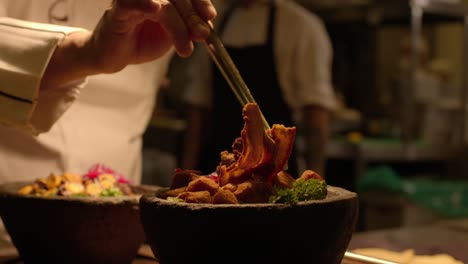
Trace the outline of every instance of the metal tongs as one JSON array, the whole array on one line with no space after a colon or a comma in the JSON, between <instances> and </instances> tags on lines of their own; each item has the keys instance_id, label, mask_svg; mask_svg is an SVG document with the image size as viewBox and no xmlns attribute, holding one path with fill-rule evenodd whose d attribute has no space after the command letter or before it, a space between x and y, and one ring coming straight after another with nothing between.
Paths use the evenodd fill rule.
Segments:
<instances>
[{"instance_id":1,"label":"metal tongs","mask_svg":"<svg viewBox=\"0 0 468 264\"><path fill-rule=\"evenodd\" d=\"M398 264L398 263L390 261L372 257L359 254L348 251L347 251L344 256L342 264L392 264Z\"/></svg>"},{"instance_id":2,"label":"metal tongs","mask_svg":"<svg viewBox=\"0 0 468 264\"><path fill-rule=\"evenodd\" d=\"M256 102L234 63L214 29L210 25L210 33L204 43L212 60L214 61L220 71L227 82L232 91L242 106L248 103L256 103ZM262 112L261 114L263 123L265 130L271 129Z\"/></svg>"}]
</instances>

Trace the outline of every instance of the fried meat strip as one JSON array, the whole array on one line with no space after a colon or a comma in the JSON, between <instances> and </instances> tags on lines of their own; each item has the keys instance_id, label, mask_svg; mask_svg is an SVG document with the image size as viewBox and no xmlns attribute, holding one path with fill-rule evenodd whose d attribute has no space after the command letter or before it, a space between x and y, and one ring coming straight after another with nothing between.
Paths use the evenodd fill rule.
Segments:
<instances>
[{"instance_id":1,"label":"fried meat strip","mask_svg":"<svg viewBox=\"0 0 468 264\"><path fill-rule=\"evenodd\" d=\"M183 186L185 187L180 187L175 189L171 189L159 195L161 196L158 197L165 199L169 197L176 197L181 194L185 192L187 188L187 187Z\"/></svg>"},{"instance_id":2,"label":"fried meat strip","mask_svg":"<svg viewBox=\"0 0 468 264\"><path fill-rule=\"evenodd\" d=\"M186 191L190 192L207 191L212 195L216 194L217 193L219 189L219 185L213 180L207 177L199 177L189 183Z\"/></svg>"},{"instance_id":3,"label":"fried meat strip","mask_svg":"<svg viewBox=\"0 0 468 264\"><path fill-rule=\"evenodd\" d=\"M212 203L212 197L209 191L200 191L196 192L185 192L181 193L178 197L188 203Z\"/></svg>"},{"instance_id":4,"label":"fried meat strip","mask_svg":"<svg viewBox=\"0 0 468 264\"><path fill-rule=\"evenodd\" d=\"M213 203L216 204L238 204L239 202L234 193L228 190L219 189L219 190L213 197Z\"/></svg>"},{"instance_id":5,"label":"fried meat strip","mask_svg":"<svg viewBox=\"0 0 468 264\"><path fill-rule=\"evenodd\" d=\"M185 187L192 181L200 177L201 172L194 170L177 170L173 178L171 186L171 189L176 189L181 187Z\"/></svg>"},{"instance_id":6,"label":"fried meat strip","mask_svg":"<svg viewBox=\"0 0 468 264\"><path fill-rule=\"evenodd\" d=\"M283 169L289 158L291 154L293 148L296 132L296 127L291 127L289 128L282 125L275 124L269 132L270 136L274 140L276 148L275 154L272 163L274 167L272 171L268 175L268 179L271 183L272 178L279 172Z\"/></svg>"},{"instance_id":7,"label":"fried meat strip","mask_svg":"<svg viewBox=\"0 0 468 264\"><path fill-rule=\"evenodd\" d=\"M260 110L256 104L248 104L243 107L244 127L241 133L242 151L240 156L237 161L228 167L223 165L220 166L219 171L219 181L221 186L230 183L237 184L246 181L257 168L262 164L267 163L272 156L264 150L269 150L274 143L264 130ZM239 144L237 139L235 143Z\"/></svg>"},{"instance_id":8,"label":"fried meat strip","mask_svg":"<svg viewBox=\"0 0 468 264\"><path fill-rule=\"evenodd\" d=\"M268 131L264 130L260 109L257 104L246 104L243 109L243 113L245 124L241 134L241 139L242 149L241 154L237 161L228 166L222 165L218 168L219 182L221 187L229 183L238 184L246 181L253 177L262 177L258 180L267 180L271 183L273 177L281 170L288 160L291 153L295 138L296 131L295 127L288 128L282 125L274 125L272 129ZM234 144L239 150L239 140L236 140Z\"/></svg>"},{"instance_id":9,"label":"fried meat strip","mask_svg":"<svg viewBox=\"0 0 468 264\"><path fill-rule=\"evenodd\" d=\"M216 180L202 175L198 171L190 170L178 170L175 174L170 191L163 195L167 196L176 196L190 203L225 203L229 204L238 203L266 203L271 194L273 184L290 187L295 179L282 170L291 155L296 133L296 128L276 124L269 130L264 129L261 113L257 104L246 104L243 109L244 125L240 137L236 138L232 146L232 152L224 151L220 153L221 159L216 171L217 175ZM313 177L310 173L304 176Z\"/></svg>"}]
</instances>

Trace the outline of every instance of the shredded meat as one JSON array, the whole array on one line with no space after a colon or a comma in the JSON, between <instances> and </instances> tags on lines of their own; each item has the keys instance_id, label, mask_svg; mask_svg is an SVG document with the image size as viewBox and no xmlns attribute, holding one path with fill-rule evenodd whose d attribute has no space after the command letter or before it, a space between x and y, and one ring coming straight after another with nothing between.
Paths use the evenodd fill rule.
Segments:
<instances>
[{"instance_id":1,"label":"shredded meat","mask_svg":"<svg viewBox=\"0 0 468 264\"><path fill-rule=\"evenodd\" d=\"M288 128L283 125L274 125L272 129L270 130L270 134L275 143L276 148L274 157L272 161L273 169L269 174L268 179L271 183L272 178L279 172L280 172L288 161L292 151L294 143L296 132L296 128Z\"/></svg>"},{"instance_id":2,"label":"shredded meat","mask_svg":"<svg viewBox=\"0 0 468 264\"><path fill-rule=\"evenodd\" d=\"M216 169L217 174L211 174L204 178L199 172L191 170L180 170L176 172L171 189L177 189L166 192L162 197L177 197L187 202L210 203L261 203L268 202L268 198L271 194L273 184L285 187L290 187L295 179L282 170L288 160L292 150L296 133L296 128L282 125L275 125L269 130L264 129L261 113L257 104L246 104L243 109L244 127L241 132L241 136L235 139L232 145L232 152L224 151L220 153L220 162ZM304 177L312 177L311 173L307 173Z\"/></svg>"},{"instance_id":3,"label":"shredded meat","mask_svg":"<svg viewBox=\"0 0 468 264\"><path fill-rule=\"evenodd\" d=\"M280 172L276 174L273 178L273 183L277 186L281 187L282 188L292 188L295 180L290 174L284 171L280 171Z\"/></svg>"},{"instance_id":4,"label":"shredded meat","mask_svg":"<svg viewBox=\"0 0 468 264\"><path fill-rule=\"evenodd\" d=\"M296 127L288 128L282 125L274 125L272 129L268 131L264 130L260 109L257 104L246 104L243 111L245 125L241 133L242 151L240 156L237 161L229 166L221 165L218 170L219 182L221 186L229 183L238 184L246 181L254 175L266 178L271 184L272 177L282 170L284 165L286 164L291 153L295 138Z\"/></svg>"},{"instance_id":5,"label":"shredded meat","mask_svg":"<svg viewBox=\"0 0 468 264\"><path fill-rule=\"evenodd\" d=\"M220 165L224 165L228 167L229 166L235 162L239 158L237 157L236 157L234 153L231 153L227 151L223 151L222 153L221 151L221 160Z\"/></svg>"},{"instance_id":6,"label":"shredded meat","mask_svg":"<svg viewBox=\"0 0 468 264\"><path fill-rule=\"evenodd\" d=\"M212 203L212 198L209 192L207 191L199 191L197 192L185 192L179 195L178 197L184 200L185 202L190 203Z\"/></svg>"},{"instance_id":7,"label":"shredded meat","mask_svg":"<svg viewBox=\"0 0 468 264\"><path fill-rule=\"evenodd\" d=\"M176 197L181 194L185 192L187 189L187 187L178 187L180 188L172 189L160 195L161 198L166 199L168 197Z\"/></svg>"},{"instance_id":8,"label":"shredded meat","mask_svg":"<svg viewBox=\"0 0 468 264\"><path fill-rule=\"evenodd\" d=\"M176 189L182 187L186 187L191 181L196 179L200 176L201 172L194 170L177 170L175 173L171 186L171 189Z\"/></svg>"},{"instance_id":9,"label":"shredded meat","mask_svg":"<svg viewBox=\"0 0 468 264\"><path fill-rule=\"evenodd\" d=\"M216 204L238 204L239 202L234 193L228 190L219 189L219 190L213 197L213 203Z\"/></svg>"},{"instance_id":10,"label":"shredded meat","mask_svg":"<svg viewBox=\"0 0 468 264\"><path fill-rule=\"evenodd\" d=\"M218 192L219 186L215 181L207 177L200 177L195 180L191 181L188 185L187 190L188 192L192 192L207 191L212 195L216 194Z\"/></svg>"}]
</instances>

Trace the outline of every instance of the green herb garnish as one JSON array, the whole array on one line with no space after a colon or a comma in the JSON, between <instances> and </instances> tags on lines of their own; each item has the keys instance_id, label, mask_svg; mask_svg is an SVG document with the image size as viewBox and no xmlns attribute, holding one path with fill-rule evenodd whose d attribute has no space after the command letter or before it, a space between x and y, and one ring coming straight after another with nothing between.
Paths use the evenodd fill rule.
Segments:
<instances>
[{"instance_id":1,"label":"green herb garnish","mask_svg":"<svg viewBox=\"0 0 468 264\"><path fill-rule=\"evenodd\" d=\"M89 195L83 192L80 193L72 194L71 197L89 197Z\"/></svg>"},{"instance_id":2,"label":"green herb garnish","mask_svg":"<svg viewBox=\"0 0 468 264\"><path fill-rule=\"evenodd\" d=\"M293 187L289 189L284 189L276 187L275 186L273 194L269 199L270 203L276 203L295 204L301 201L316 200L325 198L327 194L327 185L324 180L314 179L307 180L298 180L293 183Z\"/></svg>"},{"instance_id":3,"label":"green herb garnish","mask_svg":"<svg viewBox=\"0 0 468 264\"><path fill-rule=\"evenodd\" d=\"M117 187L111 187L102 191L100 194L101 197L111 197L122 196L123 194L121 190Z\"/></svg>"}]
</instances>

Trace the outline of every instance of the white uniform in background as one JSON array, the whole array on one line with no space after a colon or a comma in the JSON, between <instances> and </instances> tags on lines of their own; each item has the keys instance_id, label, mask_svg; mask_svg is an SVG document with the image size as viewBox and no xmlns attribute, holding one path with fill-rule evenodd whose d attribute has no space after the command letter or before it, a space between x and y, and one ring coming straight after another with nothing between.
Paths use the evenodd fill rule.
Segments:
<instances>
[{"instance_id":1,"label":"white uniform in background","mask_svg":"<svg viewBox=\"0 0 468 264\"><path fill-rule=\"evenodd\" d=\"M61 87L43 87L39 92L39 85L43 72L56 45L69 32L77 29L67 27L76 27L92 30L111 0L0 0L0 122L12 124L37 132L49 130L34 137L28 132L0 125L0 183L11 181L30 180L47 176L51 173L62 173L66 172L83 173L94 163L102 163L125 175L135 184L141 180L141 139L153 110L158 85L165 75L170 55L146 64L129 66L120 72L109 75L104 74L95 76ZM44 23L57 22L66 27L53 27L49 25L38 25L6 18L7 17ZM66 17L63 22L59 21L61 17Z\"/></svg>"},{"instance_id":2,"label":"white uniform in background","mask_svg":"<svg viewBox=\"0 0 468 264\"><path fill-rule=\"evenodd\" d=\"M328 109L333 109L336 103L331 78L331 71L333 51L326 29L321 19L293 1L285 0L276 0L277 14L274 32L274 53L278 74L277 78L283 90L283 95L286 102L293 110L298 110L307 105L318 105ZM234 10L230 20L226 24L222 36L223 44L238 48L265 44L267 37L269 6L260 1L249 8L238 8ZM204 62L197 63L198 67L192 67L189 74L191 79L186 90L185 99L192 104L202 106L210 106L212 101L211 86L212 82L211 69L212 65L206 52L200 51L193 57ZM227 7L222 1L212 0L219 13L216 23L220 21Z\"/></svg>"}]
</instances>

